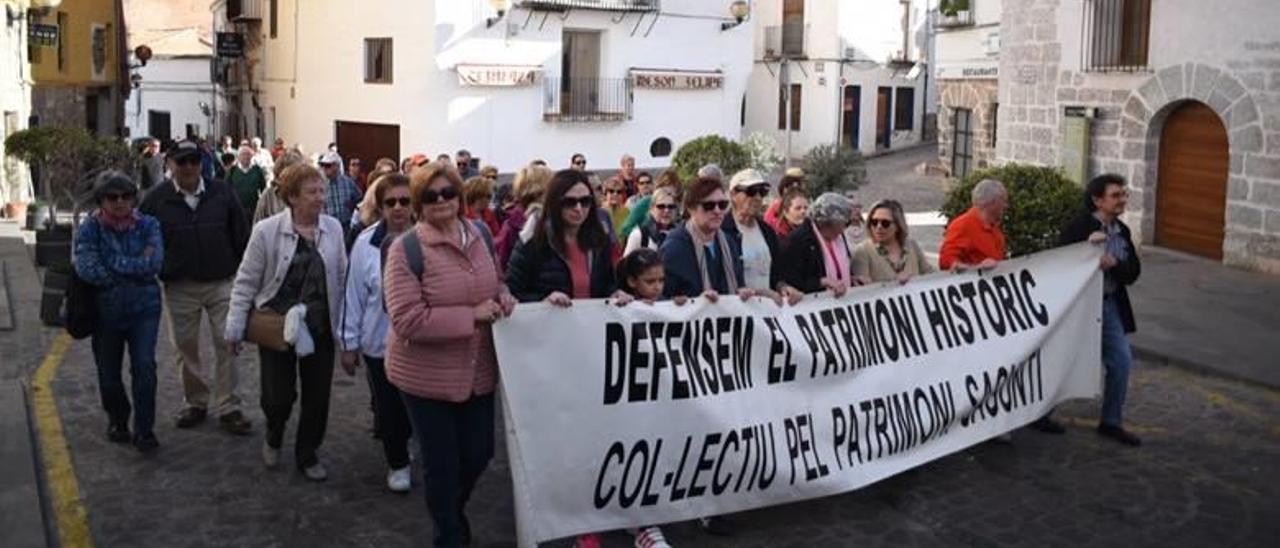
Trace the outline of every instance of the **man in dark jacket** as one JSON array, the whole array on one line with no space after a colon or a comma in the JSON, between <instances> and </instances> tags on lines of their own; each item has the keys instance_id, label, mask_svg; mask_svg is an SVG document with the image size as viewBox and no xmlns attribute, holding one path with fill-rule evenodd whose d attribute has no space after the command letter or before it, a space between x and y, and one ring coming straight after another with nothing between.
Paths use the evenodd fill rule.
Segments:
<instances>
[{"instance_id":1,"label":"man in dark jacket","mask_svg":"<svg viewBox=\"0 0 1280 548\"><path fill-rule=\"evenodd\" d=\"M163 234L165 260L160 277L164 284L164 298L184 393L184 408L177 417L178 428L191 428L205 420L209 406L213 405L224 429L236 435L248 434L252 426L240 410L241 400L237 393L237 373L235 363L221 340L228 311L231 283L243 255L249 237L249 224L241 205L229 186L221 181L204 179L201 174L202 151L196 143L183 140L168 155L172 178L158 185L147 194L139 209L160 221ZM203 376L199 352L199 337L202 314L208 314L211 337L216 358L213 390Z\"/></svg>"},{"instance_id":2,"label":"man in dark jacket","mask_svg":"<svg viewBox=\"0 0 1280 548\"><path fill-rule=\"evenodd\" d=\"M1133 333L1136 327L1127 289L1140 276L1141 266L1137 251L1132 241L1130 229L1119 218L1126 208L1128 193L1125 180L1119 175L1105 174L1097 176L1087 184L1085 194L1085 211L1066 225L1060 233L1060 244L1065 245L1087 240L1106 247L1099 264L1104 273L1104 292L1102 312L1102 358L1105 374L1102 416L1097 430L1099 434L1131 446L1141 445L1140 438L1122 428L1122 413L1127 391L1132 359L1127 333Z\"/></svg>"}]
</instances>

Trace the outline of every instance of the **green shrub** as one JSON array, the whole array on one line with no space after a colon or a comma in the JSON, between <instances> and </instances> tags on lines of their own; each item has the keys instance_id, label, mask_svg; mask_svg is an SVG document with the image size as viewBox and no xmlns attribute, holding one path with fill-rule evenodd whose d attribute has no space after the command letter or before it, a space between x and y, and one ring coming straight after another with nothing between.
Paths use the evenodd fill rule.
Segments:
<instances>
[{"instance_id":1,"label":"green shrub","mask_svg":"<svg viewBox=\"0 0 1280 548\"><path fill-rule=\"evenodd\" d=\"M6 154L40 168L41 181L45 199L58 205L70 205L74 198L80 198L96 176L102 171L110 169L120 170L131 176L137 176L137 156L131 152L126 144L115 138L92 136L85 128L50 126L41 126L27 129L13 133L5 139L5 150Z\"/></svg>"},{"instance_id":2,"label":"green shrub","mask_svg":"<svg viewBox=\"0 0 1280 548\"><path fill-rule=\"evenodd\" d=\"M772 138L761 132L753 132L744 139L741 143L748 152L750 160L749 167L758 171L763 174L768 174L783 163L784 158L778 151Z\"/></svg>"},{"instance_id":3,"label":"green shrub","mask_svg":"<svg viewBox=\"0 0 1280 548\"><path fill-rule=\"evenodd\" d=\"M954 219L970 208L972 188L981 180L989 178L1001 181L1009 192L1009 204L1003 220L1003 229L1006 239L1006 247L1010 256L1023 255L1055 247L1061 227L1082 210L1083 189L1072 181L1058 168L1045 167L1017 164L1007 164L1000 166L972 172L949 190L941 212L949 219Z\"/></svg>"},{"instance_id":4,"label":"green shrub","mask_svg":"<svg viewBox=\"0 0 1280 548\"><path fill-rule=\"evenodd\" d=\"M716 135L707 135L690 141L680 146L673 159L672 165L683 181L689 181L695 178L698 169L708 164L716 164L721 168L726 180L738 171L751 166L751 155L743 145Z\"/></svg>"},{"instance_id":5,"label":"green shrub","mask_svg":"<svg viewBox=\"0 0 1280 548\"><path fill-rule=\"evenodd\" d=\"M814 197L826 192L834 192L841 193L855 190L866 181L866 171L864 158L857 150L832 144L815 146L803 158L807 191Z\"/></svg>"}]
</instances>

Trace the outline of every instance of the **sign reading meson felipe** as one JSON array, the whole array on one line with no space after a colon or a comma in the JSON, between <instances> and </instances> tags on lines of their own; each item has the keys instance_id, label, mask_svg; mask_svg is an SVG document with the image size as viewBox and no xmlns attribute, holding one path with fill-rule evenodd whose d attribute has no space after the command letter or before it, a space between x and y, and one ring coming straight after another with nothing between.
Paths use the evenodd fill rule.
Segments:
<instances>
[{"instance_id":1,"label":"sign reading meson felipe","mask_svg":"<svg viewBox=\"0 0 1280 548\"><path fill-rule=\"evenodd\" d=\"M856 289L841 299L812 295L793 308L727 297L712 305L701 299L684 306L635 304L620 308L601 301L578 301L568 310L539 304L523 305L494 329L502 375L520 540L525 544L586 532L677 521L846 492L967 447L1035 420L1064 399L1096 396L1100 390L1100 323L1102 282L1096 247L1080 244L1008 261L986 273L939 273L910 282Z\"/></svg>"},{"instance_id":2,"label":"sign reading meson felipe","mask_svg":"<svg viewBox=\"0 0 1280 548\"><path fill-rule=\"evenodd\" d=\"M630 73L636 88L690 90L706 90L723 88L724 76L722 72L701 72L646 69L631 69Z\"/></svg>"}]
</instances>

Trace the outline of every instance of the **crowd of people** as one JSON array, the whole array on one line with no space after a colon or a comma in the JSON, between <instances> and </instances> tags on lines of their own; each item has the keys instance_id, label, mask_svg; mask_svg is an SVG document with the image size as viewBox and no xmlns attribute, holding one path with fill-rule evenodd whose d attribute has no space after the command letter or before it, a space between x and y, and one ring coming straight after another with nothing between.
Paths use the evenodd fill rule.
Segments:
<instances>
[{"instance_id":1,"label":"crowd of people","mask_svg":"<svg viewBox=\"0 0 1280 548\"><path fill-rule=\"evenodd\" d=\"M161 313L166 314L183 393L183 405L174 419L177 428L193 428L214 415L223 431L248 436L254 428L243 408L238 357L247 341L257 346L264 431L261 459L267 468L279 468L287 422L299 404L293 465L309 480L324 481L329 474L321 458L335 364L350 376L363 364L370 391L375 433L385 455L387 489L399 493L411 491L410 440L416 442L437 547L467 545L472 535L465 511L469 495L494 455L495 391L499 378L491 327L526 301L569 307L578 299L611 299L619 307L735 296L791 306L821 291L837 297L875 283L906 283L937 270L989 269L1008 257L1001 225L1009 197L1001 181L984 180L972 190L972 208L949 223L936 266L912 237L902 205L893 200L878 201L865 210L843 193L809 193L802 169L788 169L777 183L751 168L726 177L716 165L706 165L689 181L669 169L655 177L635 168L634 157L622 156L616 174L601 182L578 153L558 172L539 159L515 170L512 182L500 182L497 168L477 165L469 152L379 160L367 173L355 159L345 165L335 146L311 158L278 140L269 150L255 137L238 144L225 137L217 150L196 141L175 142L162 153L157 142L147 142L140 185L121 172L103 173L92 187L97 209L79 228L74 254L77 274L97 288L98 322L91 338L109 439L149 454L160 446L155 434L156 348ZM1105 248L1102 336L1105 389L1099 434L1136 447L1141 440L1123 427L1122 415L1131 358L1126 336L1135 327L1126 288L1140 275L1139 256L1121 219L1128 198L1124 178L1105 174L1086 184L1080 216L1062 230L1062 244L1088 240ZM637 547L669 546L659 526L634 529ZM198 334L206 321L214 341L213 359L202 361ZM713 535L733 531L721 517L705 517L700 524ZM1063 427L1047 415L1032 425L1043 432L1062 433ZM129 351L130 393L125 392L122 373L125 348ZM597 535L579 536L577 547L600 546Z\"/></svg>"}]
</instances>

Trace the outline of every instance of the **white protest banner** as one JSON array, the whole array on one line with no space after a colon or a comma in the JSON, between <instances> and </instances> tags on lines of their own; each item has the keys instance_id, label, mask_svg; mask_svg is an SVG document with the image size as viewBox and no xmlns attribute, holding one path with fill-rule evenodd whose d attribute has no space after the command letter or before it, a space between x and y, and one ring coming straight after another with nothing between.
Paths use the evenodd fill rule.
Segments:
<instances>
[{"instance_id":1,"label":"white protest banner","mask_svg":"<svg viewBox=\"0 0 1280 548\"><path fill-rule=\"evenodd\" d=\"M525 544L587 532L678 521L847 492L965 448L1035 420L1062 401L1101 393L1100 330L1102 280L1097 246L1079 244L1007 261L991 271L933 274L910 282L855 289L841 299L814 295L793 307L780 307L767 300L723 297L715 305L700 299L678 308L673 303L614 305L599 300L577 301L567 310L540 304L523 305L495 327L521 542Z\"/></svg>"}]
</instances>

